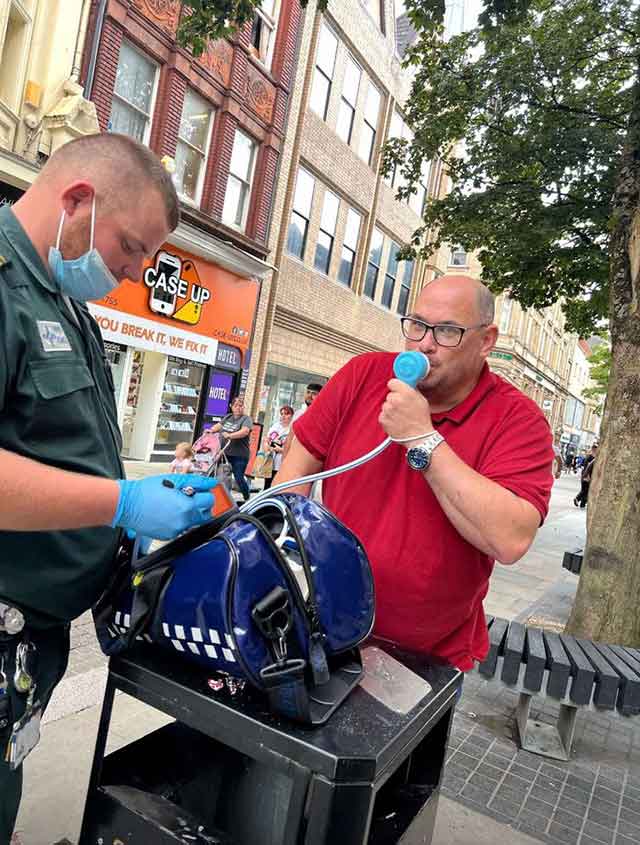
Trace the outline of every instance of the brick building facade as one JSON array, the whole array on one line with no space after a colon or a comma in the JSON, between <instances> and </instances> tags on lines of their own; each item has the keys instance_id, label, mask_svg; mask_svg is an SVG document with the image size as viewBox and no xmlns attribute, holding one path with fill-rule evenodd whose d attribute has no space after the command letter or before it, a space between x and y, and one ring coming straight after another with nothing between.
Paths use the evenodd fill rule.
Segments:
<instances>
[{"instance_id":1,"label":"brick building facade","mask_svg":"<svg viewBox=\"0 0 640 845\"><path fill-rule=\"evenodd\" d=\"M217 40L197 59L176 41L182 3L178 0L92 0L81 78L88 96L95 105L101 129L128 134L147 144L175 170L174 180L181 199L181 225L155 258L145 282L153 286L147 303L124 304L128 294L116 303L102 302L93 310L106 338L114 348L114 372L125 439L125 456L165 460L177 442L196 438L206 421L225 412L232 395L245 391L261 284L270 272L267 239L289 105L301 12L298 0L264 0L255 20L232 38ZM185 281L185 286L197 293L204 274L208 280L210 301L201 306L179 301L162 286L174 274ZM156 342L132 346L120 332L133 323L134 329L166 340L173 328L173 347L159 348ZM206 352L188 357L178 350L206 346ZM186 332L199 336L190 344Z\"/></svg>"},{"instance_id":2,"label":"brick building facade","mask_svg":"<svg viewBox=\"0 0 640 845\"><path fill-rule=\"evenodd\" d=\"M397 29L393 2L351 0L347 3L330 3L326 14L319 14L315 2L310 2L304 15L289 124L284 145L270 237L271 261L277 268L264 290L256 331L259 356L252 364L249 385L253 412L269 424L282 404L300 405L306 382L323 382L353 355L370 350L399 350L401 343L399 316L410 308L418 291L434 276L442 257L433 262L396 262L397 249L409 241L419 224L426 191L444 192L446 179L439 166L424 169L422 186L409 203L394 199L401 173L384 178L381 172L381 149L387 138L410 136L401 110L410 90L411 73L402 67L400 53L407 40L406 28Z\"/></svg>"}]
</instances>

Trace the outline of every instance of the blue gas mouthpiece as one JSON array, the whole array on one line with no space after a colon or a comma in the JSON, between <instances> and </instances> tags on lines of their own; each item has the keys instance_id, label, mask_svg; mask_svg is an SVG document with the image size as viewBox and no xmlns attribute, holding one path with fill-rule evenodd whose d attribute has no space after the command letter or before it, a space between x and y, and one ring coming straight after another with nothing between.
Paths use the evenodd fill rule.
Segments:
<instances>
[{"instance_id":1,"label":"blue gas mouthpiece","mask_svg":"<svg viewBox=\"0 0 640 845\"><path fill-rule=\"evenodd\" d=\"M338 475L356 468L373 459L388 447L393 442L392 437L388 437L369 452L343 465L302 477L277 484L257 494L240 507L240 511L250 513L267 498L295 486L309 484ZM421 352L416 350L399 353L395 359L393 369L396 378L415 388L418 383L429 373L430 365L428 358ZM399 440L395 442L406 442Z\"/></svg>"},{"instance_id":2,"label":"blue gas mouthpiece","mask_svg":"<svg viewBox=\"0 0 640 845\"><path fill-rule=\"evenodd\" d=\"M427 376L430 368L430 364L428 358L422 353L416 350L399 353L395 359L393 369L396 378L415 388L420 381Z\"/></svg>"}]
</instances>

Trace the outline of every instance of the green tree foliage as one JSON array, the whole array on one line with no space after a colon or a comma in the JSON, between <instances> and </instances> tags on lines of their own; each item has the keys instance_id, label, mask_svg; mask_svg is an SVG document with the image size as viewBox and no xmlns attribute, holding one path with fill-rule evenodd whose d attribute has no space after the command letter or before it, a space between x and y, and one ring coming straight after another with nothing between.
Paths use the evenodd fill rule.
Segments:
<instances>
[{"instance_id":1,"label":"green tree foliage","mask_svg":"<svg viewBox=\"0 0 640 845\"><path fill-rule=\"evenodd\" d=\"M248 22L253 20L257 9L261 4L261 0L186 0L183 4L183 12L177 38L182 45L189 47L197 57L206 49L208 43L222 37L228 37ZM319 9L326 9L328 0L319 0ZM309 0L300 0L300 5L305 9Z\"/></svg>"},{"instance_id":2,"label":"green tree foliage","mask_svg":"<svg viewBox=\"0 0 640 845\"><path fill-rule=\"evenodd\" d=\"M484 13L482 26L446 41L423 0L409 0L407 7L419 35L407 58L416 73L406 112L416 134L412 145L391 141L385 157L387 168L399 163L410 183L398 192L405 196L417 181L422 161L440 157L452 175L452 192L444 198L427 202L423 227L415 233L414 248L427 236L426 252L443 242L460 243L469 251L478 250L485 280L497 291L508 289L523 306L545 307L563 296L571 326L584 335L608 313L609 239L614 189L631 110L640 39L640 22L635 0L533 0L510 5L511 16L506 18L506 7Z\"/></svg>"},{"instance_id":3,"label":"green tree foliage","mask_svg":"<svg viewBox=\"0 0 640 845\"><path fill-rule=\"evenodd\" d=\"M597 413L601 416L603 415L605 398L608 391L610 370L612 359L611 346L607 343L601 343L596 348L588 360L590 371L590 378L593 382L593 386L584 390L583 395L587 398L595 399L598 403L597 408Z\"/></svg>"}]
</instances>

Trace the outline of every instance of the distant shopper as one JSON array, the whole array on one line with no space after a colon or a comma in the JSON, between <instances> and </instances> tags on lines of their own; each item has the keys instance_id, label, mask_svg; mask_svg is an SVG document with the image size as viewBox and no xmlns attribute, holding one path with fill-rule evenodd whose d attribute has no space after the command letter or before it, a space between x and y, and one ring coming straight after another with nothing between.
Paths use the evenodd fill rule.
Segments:
<instances>
[{"instance_id":1,"label":"distant shopper","mask_svg":"<svg viewBox=\"0 0 640 845\"><path fill-rule=\"evenodd\" d=\"M323 385L316 383L311 383L306 386L304 399L304 403L294 414L292 422L294 422L302 416L313 403L322 389Z\"/></svg>"},{"instance_id":2,"label":"distant shopper","mask_svg":"<svg viewBox=\"0 0 640 845\"><path fill-rule=\"evenodd\" d=\"M556 440L553 445L554 457L553 468L554 466L554 477L558 480L561 476L563 464L563 461L561 449L559 444Z\"/></svg>"},{"instance_id":3,"label":"distant shopper","mask_svg":"<svg viewBox=\"0 0 640 845\"><path fill-rule=\"evenodd\" d=\"M303 405L295 412L292 421L292 425L304 414L313 403L322 389L323 385L318 383L309 383L306 387ZM293 433L287 440L283 455L284 458L288 454L293 438Z\"/></svg>"},{"instance_id":4,"label":"distant shopper","mask_svg":"<svg viewBox=\"0 0 640 845\"><path fill-rule=\"evenodd\" d=\"M597 452L597 443L591 447L590 454L586 457L581 474L581 490L574 500L574 505L583 509L586 507L588 499L591 480Z\"/></svg>"},{"instance_id":5,"label":"distant shopper","mask_svg":"<svg viewBox=\"0 0 640 845\"><path fill-rule=\"evenodd\" d=\"M285 446L290 432L294 411L291 406L285 405L280 408L279 415L279 422L272 426L267 435L266 449L272 455L272 472L271 476L265 479L264 489L268 489L271 485L275 475L279 470L282 463Z\"/></svg>"},{"instance_id":6,"label":"distant shopper","mask_svg":"<svg viewBox=\"0 0 640 845\"><path fill-rule=\"evenodd\" d=\"M190 444L186 442L182 442L176 445L174 460L170 463L171 473L180 474L191 473L194 469L194 453Z\"/></svg>"},{"instance_id":7,"label":"distant shopper","mask_svg":"<svg viewBox=\"0 0 640 845\"><path fill-rule=\"evenodd\" d=\"M245 472L250 456L249 440L253 424L251 418L244 413L244 399L236 396L231 405L231 413L227 415L218 423L211 427L210 431L214 433L219 432L224 453L230 464L236 481L245 502L249 499L250 491L245 476Z\"/></svg>"}]
</instances>

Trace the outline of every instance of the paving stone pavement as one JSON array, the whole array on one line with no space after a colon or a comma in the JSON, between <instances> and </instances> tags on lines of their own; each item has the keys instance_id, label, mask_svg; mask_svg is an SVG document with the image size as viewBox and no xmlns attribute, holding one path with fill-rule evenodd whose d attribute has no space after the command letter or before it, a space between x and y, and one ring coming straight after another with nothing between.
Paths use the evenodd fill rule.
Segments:
<instances>
[{"instance_id":1,"label":"paving stone pavement","mask_svg":"<svg viewBox=\"0 0 640 845\"><path fill-rule=\"evenodd\" d=\"M514 712L518 695L495 681L486 681L474 672L466 677L462 699L455 717L443 791L449 799L509 827L506 842L517 841L521 833L549 845L631 845L640 843L640 719L589 711L579 711L572 759L567 763L548 761L517 748ZM533 620L560 627L567 621L578 578L560 567L563 551L580 546L584 543L585 513L573 507L572 501L580 485L576 477L564 476L554 486L550 513L531 550L516 566L496 566L485 605L487 613L521 621ZM52 713L54 719L99 703L106 661L97 644L90 614L85 614L73 623L65 703ZM534 698L531 717L554 723L557 704ZM127 464L128 477L139 477L165 469L157 464ZM83 678L91 679L90 690L73 710L73 690Z\"/></svg>"},{"instance_id":2,"label":"paving stone pavement","mask_svg":"<svg viewBox=\"0 0 640 845\"><path fill-rule=\"evenodd\" d=\"M573 750L570 762L551 761L518 748L516 741L515 709L518 695L497 681L487 681L475 672L465 678L463 695L455 716L445 772L443 792L448 797L549 845L638 845L640 841L640 718L626 718L615 713L580 710L578 714ZM541 698L533 698L531 718L553 724L557 716L557 705Z\"/></svg>"}]
</instances>

